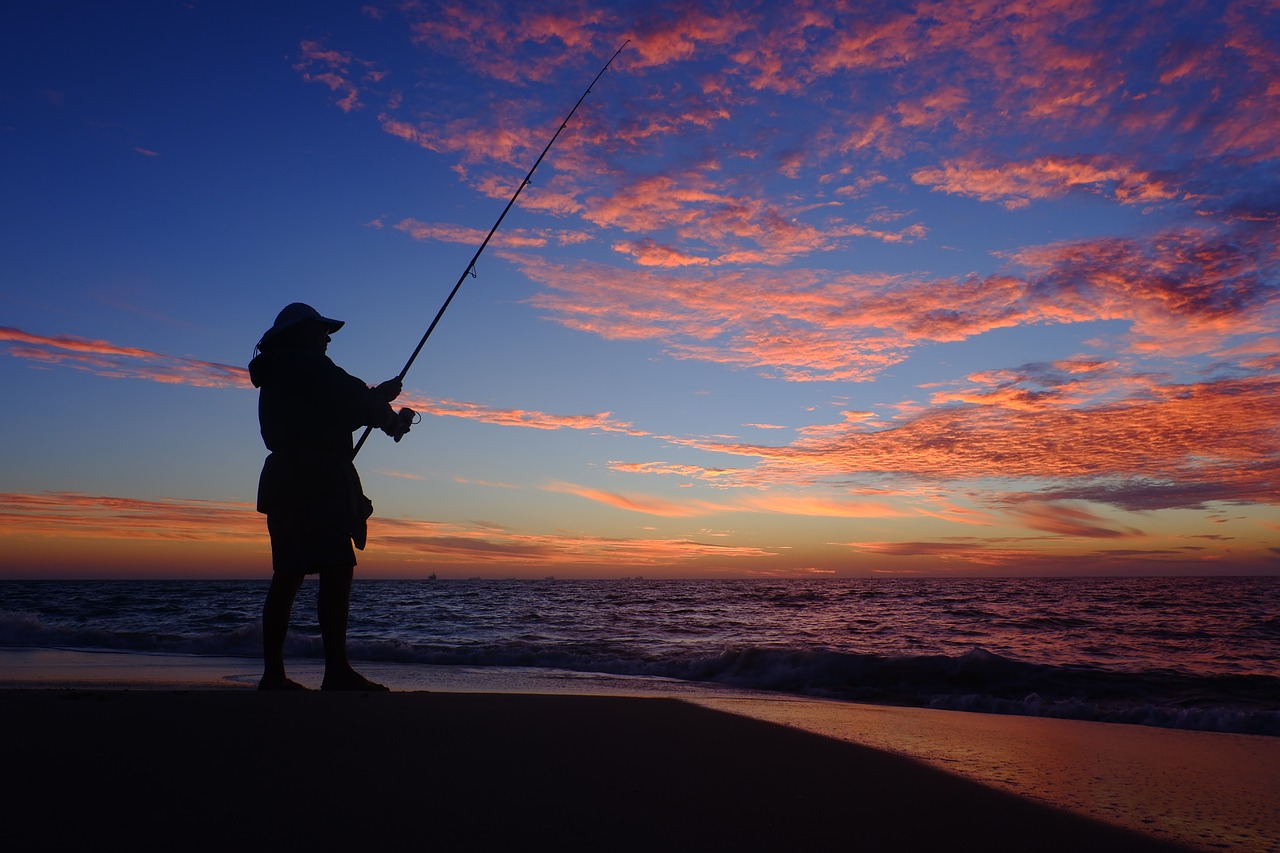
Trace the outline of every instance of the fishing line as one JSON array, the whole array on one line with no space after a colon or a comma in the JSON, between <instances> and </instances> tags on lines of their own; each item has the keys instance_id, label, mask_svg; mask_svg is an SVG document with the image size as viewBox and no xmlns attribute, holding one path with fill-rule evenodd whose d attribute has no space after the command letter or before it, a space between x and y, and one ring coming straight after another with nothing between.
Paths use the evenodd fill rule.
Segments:
<instances>
[{"instance_id":1,"label":"fishing line","mask_svg":"<svg viewBox=\"0 0 1280 853\"><path fill-rule=\"evenodd\" d=\"M578 108L615 59L629 43L629 38L617 50L596 75L561 123L510 199L454 286L404 366L396 378L402 381L467 277L476 277L475 264L524 188L529 184L534 172L545 157ZM356 456L374 427L367 426L352 452L352 459Z\"/></svg>"}]
</instances>

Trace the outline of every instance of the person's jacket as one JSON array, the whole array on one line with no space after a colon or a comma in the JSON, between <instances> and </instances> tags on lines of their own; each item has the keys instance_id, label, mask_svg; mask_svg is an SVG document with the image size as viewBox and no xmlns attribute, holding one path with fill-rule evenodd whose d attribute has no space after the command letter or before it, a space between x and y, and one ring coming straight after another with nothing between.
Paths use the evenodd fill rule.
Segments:
<instances>
[{"instance_id":1,"label":"person's jacket","mask_svg":"<svg viewBox=\"0 0 1280 853\"><path fill-rule=\"evenodd\" d=\"M345 372L322 353L290 349L260 353L249 364L251 382L260 389L259 418L262 437L270 453L262 468L256 509L263 513L301 513L314 522L347 526L358 548L364 545L364 523L373 509L363 494L352 460L353 432L363 426L384 426L392 412L386 400L361 380Z\"/></svg>"}]
</instances>

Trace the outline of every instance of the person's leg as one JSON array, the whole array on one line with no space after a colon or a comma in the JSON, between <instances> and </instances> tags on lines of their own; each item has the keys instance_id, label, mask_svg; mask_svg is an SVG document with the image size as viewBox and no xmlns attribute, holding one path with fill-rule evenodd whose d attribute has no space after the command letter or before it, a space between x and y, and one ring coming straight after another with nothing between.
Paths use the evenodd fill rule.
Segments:
<instances>
[{"instance_id":1,"label":"person's leg","mask_svg":"<svg viewBox=\"0 0 1280 853\"><path fill-rule=\"evenodd\" d=\"M263 609L262 628L264 671L259 684L259 690L278 689L306 689L286 676L284 660L284 645L287 634L292 606L303 581L304 575L274 573Z\"/></svg>"},{"instance_id":2,"label":"person's leg","mask_svg":"<svg viewBox=\"0 0 1280 853\"><path fill-rule=\"evenodd\" d=\"M353 566L331 568L321 572L317 603L317 608L325 654L325 674L321 689L330 690L388 690L384 686L368 680L353 669L347 656L347 632L351 590L353 578Z\"/></svg>"},{"instance_id":3,"label":"person's leg","mask_svg":"<svg viewBox=\"0 0 1280 853\"><path fill-rule=\"evenodd\" d=\"M320 572L320 582L317 600L317 610L325 654L326 682L331 674L340 675L351 669L347 656L346 642L353 571L353 567L334 567Z\"/></svg>"}]
</instances>

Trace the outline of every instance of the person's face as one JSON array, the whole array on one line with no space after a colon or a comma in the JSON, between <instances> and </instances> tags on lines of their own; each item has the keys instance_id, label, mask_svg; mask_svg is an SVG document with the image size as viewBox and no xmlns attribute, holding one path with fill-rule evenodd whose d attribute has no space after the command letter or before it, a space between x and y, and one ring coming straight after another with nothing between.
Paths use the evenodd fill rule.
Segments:
<instances>
[{"instance_id":1,"label":"person's face","mask_svg":"<svg viewBox=\"0 0 1280 853\"><path fill-rule=\"evenodd\" d=\"M315 321L308 321L305 328L301 333L301 340L304 347L324 354L331 340L326 325Z\"/></svg>"}]
</instances>

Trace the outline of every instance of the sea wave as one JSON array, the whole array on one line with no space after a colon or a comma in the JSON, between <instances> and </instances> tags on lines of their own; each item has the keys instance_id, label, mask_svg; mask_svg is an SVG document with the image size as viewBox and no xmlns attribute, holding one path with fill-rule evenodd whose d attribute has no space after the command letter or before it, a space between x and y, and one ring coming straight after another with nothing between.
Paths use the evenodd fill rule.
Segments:
<instances>
[{"instance_id":1,"label":"sea wave","mask_svg":"<svg viewBox=\"0 0 1280 853\"><path fill-rule=\"evenodd\" d=\"M349 654L357 660L442 666L517 667L667 678L846 701L1128 723L1177 728L1280 736L1280 678L1261 675L1195 675L1169 670L1122 671L1094 666L1063 666L1020 661L976 646L961 654L892 655L858 654L829 649L762 645L727 648L711 654L693 648L684 654L645 654L634 645L608 640L556 640L533 632L518 636L482 641L418 643L369 637L352 637ZM0 611L0 645L87 650L253 657L261 653L261 626L252 621L204 632L117 631L47 622L35 613ZM324 652L319 637L306 632L292 632L285 651L291 656L320 658Z\"/></svg>"},{"instance_id":2,"label":"sea wave","mask_svg":"<svg viewBox=\"0 0 1280 853\"><path fill-rule=\"evenodd\" d=\"M0 646L73 649L91 651L115 651L226 656L258 656L261 652L261 623L245 623L226 630L187 633L142 631L125 631L50 622L38 615L20 611L0 611Z\"/></svg>"},{"instance_id":3,"label":"sea wave","mask_svg":"<svg viewBox=\"0 0 1280 853\"><path fill-rule=\"evenodd\" d=\"M363 581L351 617L351 656L406 665L539 668L551 671L658 677L845 700L1280 735L1280 583L1275 579L1176 579L864 580L451 582ZM260 654L262 581L56 582L0 582L0 645L256 658ZM308 584L299 597L287 646L291 658L319 658L323 652L314 618L315 585Z\"/></svg>"}]
</instances>

